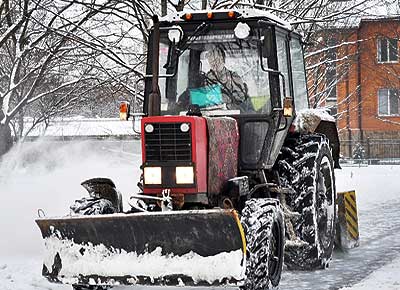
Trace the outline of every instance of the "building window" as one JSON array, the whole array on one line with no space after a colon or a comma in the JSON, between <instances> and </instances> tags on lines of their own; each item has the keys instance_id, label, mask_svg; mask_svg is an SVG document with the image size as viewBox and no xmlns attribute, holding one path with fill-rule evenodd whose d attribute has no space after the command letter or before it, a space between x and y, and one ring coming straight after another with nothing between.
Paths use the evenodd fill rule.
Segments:
<instances>
[{"instance_id":1,"label":"building window","mask_svg":"<svg viewBox=\"0 0 400 290\"><path fill-rule=\"evenodd\" d=\"M400 112L399 107L399 89L382 89L378 90L378 107L379 115L399 115Z\"/></svg>"},{"instance_id":2,"label":"building window","mask_svg":"<svg viewBox=\"0 0 400 290\"><path fill-rule=\"evenodd\" d=\"M398 40L396 39L385 38L381 38L379 39L378 40L378 61L381 62L397 62L398 60Z\"/></svg>"}]
</instances>

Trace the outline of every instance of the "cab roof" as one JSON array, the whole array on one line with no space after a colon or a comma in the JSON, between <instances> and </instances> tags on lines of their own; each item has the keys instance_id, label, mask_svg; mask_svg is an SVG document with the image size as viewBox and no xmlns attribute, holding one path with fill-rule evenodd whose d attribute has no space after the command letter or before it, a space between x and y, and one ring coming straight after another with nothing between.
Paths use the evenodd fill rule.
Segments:
<instances>
[{"instance_id":1,"label":"cab roof","mask_svg":"<svg viewBox=\"0 0 400 290\"><path fill-rule=\"evenodd\" d=\"M172 13L160 18L161 23L162 22L176 23L183 22L187 22L191 20L185 20L185 14L192 14L193 19L200 18L197 16L205 15L205 17L208 13L219 14L232 12L235 13L235 19L242 20L247 20L255 18L263 18L289 31L293 31L291 24L287 21L267 11L256 9L221 9L217 10L204 10L184 11Z\"/></svg>"}]
</instances>

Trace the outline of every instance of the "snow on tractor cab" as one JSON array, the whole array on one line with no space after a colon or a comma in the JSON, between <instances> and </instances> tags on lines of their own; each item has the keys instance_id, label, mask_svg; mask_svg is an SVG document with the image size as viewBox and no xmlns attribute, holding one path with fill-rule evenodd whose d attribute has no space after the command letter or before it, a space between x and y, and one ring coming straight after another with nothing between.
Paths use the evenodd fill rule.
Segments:
<instances>
[{"instance_id":1,"label":"snow on tractor cab","mask_svg":"<svg viewBox=\"0 0 400 290\"><path fill-rule=\"evenodd\" d=\"M339 142L334 119L327 113L309 109L301 37L285 22L266 12L255 10L220 10L173 14L161 19L154 17L154 26L149 39L141 131L143 173L139 183L141 191L130 198L130 210L123 212L120 194L111 180L102 178L91 179L82 183L91 196L78 201L71 207L75 215L59 218L38 218L37 222L44 238L47 253L42 274L52 281L72 284L75 289L120 284L195 285L239 285L248 290L265 289L279 284L284 258L289 269L312 269L325 268L331 259L334 243L337 213L334 168L338 168ZM121 118L129 117L129 104L122 103Z\"/></svg>"}]
</instances>

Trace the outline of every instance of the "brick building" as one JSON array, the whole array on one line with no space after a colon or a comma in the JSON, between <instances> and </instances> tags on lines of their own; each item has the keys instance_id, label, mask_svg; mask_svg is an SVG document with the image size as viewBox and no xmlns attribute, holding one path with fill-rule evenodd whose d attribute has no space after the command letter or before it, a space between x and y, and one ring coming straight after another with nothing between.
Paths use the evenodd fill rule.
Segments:
<instances>
[{"instance_id":1,"label":"brick building","mask_svg":"<svg viewBox=\"0 0 400 290\"><path fill-rule=\"evenodd\" d=\"M343 156L351 157L356 143L361 143L365 149L367 158L400 158L400 61L399 56L400 18L362 19L356 27L343 29L339 28L325 30L319 38L324 40L325 49L323 61L321 57L311 57L311 63L320 63L319 76L314 72L309 73L309 89L311 101L330 107L337 118L337 123L342 144L341 149ZM315 80L323 78L320 83ZM323 98L317 94L322 92ZM321 77L321 66L323 74Z\"/></svg>"}]
</instances>

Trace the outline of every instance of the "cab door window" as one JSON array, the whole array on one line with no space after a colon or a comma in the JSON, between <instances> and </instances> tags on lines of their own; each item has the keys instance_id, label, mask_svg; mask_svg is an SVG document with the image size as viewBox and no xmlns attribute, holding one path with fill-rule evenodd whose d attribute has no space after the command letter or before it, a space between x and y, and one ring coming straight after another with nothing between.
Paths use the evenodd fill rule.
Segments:
<instances>
[{"instance_id":1,"label":"cab door window","mask_svg":"<svg viewBox=\"0 0 400 290\"><path fill-rule=\"evenodd\" d=\"M297 111L308 108L308 95L307 90L305 70L303 53L302 46L299 39L293 38L290 43L291 57L292 75L293 81L294 97L295 107Z\"/></svg>"}]
</instances>

